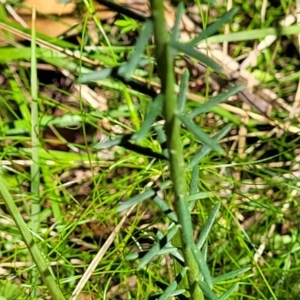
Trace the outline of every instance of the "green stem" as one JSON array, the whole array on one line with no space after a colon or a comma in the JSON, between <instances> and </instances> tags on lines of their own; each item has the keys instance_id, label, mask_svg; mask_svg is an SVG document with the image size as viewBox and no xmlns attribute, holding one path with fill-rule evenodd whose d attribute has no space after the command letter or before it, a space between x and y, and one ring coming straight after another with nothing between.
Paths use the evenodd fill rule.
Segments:
<instances>
[{"instance_id":1,"label":"green stem","mask_svg":"<svg viewBox=\"0 0 300 300\"><path fill-rule=\"evenodd\" d=\"M154 34L156 46L156 54L158 73L161 81L162 93L164 96L164 107L163 112L166 123L167 144L169 153L170 174L174 186L175 204L175 209L178 217L178 221L181 226L181 237L182 251L188 271L187 273L190 295L190 299L195 300L203 300L203 295L201 290L197 283L200 279L200 272L192 252L194 242L193 239L193 230L191 218L188 208L187 197L187 191L183 152L180 133L180 123L177 117L177 97L174 89L175 85L175 81L173 60L169 43L169 35L165 24L164 13L164 6L162 0L151 0L152 12L152 16L154 24Z\"/></svg>"}]
</instances>

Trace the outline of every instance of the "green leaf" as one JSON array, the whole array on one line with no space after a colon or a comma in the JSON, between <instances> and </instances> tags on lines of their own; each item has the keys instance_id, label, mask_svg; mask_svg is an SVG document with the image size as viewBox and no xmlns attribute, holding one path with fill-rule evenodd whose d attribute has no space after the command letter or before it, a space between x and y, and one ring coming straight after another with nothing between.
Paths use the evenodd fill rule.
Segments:
<instances>
[{"instance_id":1,"label":"green leaf","mask_svg":"<svg viewBox=\"0 0 300 300\"><path fill-rule=\"evenodd\" d=\"M174 28L173 26L171 37L171 41L175 42L178 41L180 32L180 25L182 20L182 16L184 12L184 5L182 1L180 1L178 5L176 10L175 21Z\"/></svg>"},{"instance_id":2,"label":"green leaf","mask_svg":"<svg viewBox=\"0 0 300 300\"><path fill-rule=\"evenodd\" d=\"M138 65L142 55L143 54L149 39L153 31L153 22L149 19L148 18L141 33L140 34L132 54L129 61L118 69L118 74L123 77L127 80L129 80L134 71Z\"/></svg>"},{"instance_id":3,"label":"green leaf","mask_svg":"<svg viewBox=\"0 0 300 300\"><path fill-rule=\"evenodd\" d=\"M212 148L206 145L204 145L199 152L195 154L195 155L189 164L188 163L187 169L190 169L196 167L201 160L207 155L211 152ZM232 124L228 124L220 130L212 139L212 140L216 142L223 138L230 130L232 128Z\"/></svg>"},{"instance_id":4,"label":"green leaf","mask_svg":"<svg viewBox=\"0 0 300 300\"><path fill-rule=\"evenodd\" d=\"M109 148L117 145L120 145L123 139L122 137L120 138L110 139L104 142L100 142L92 147L95 148L93 149L97 150Z\"/></svg>"},{"instance_id":5,"label":"green leaf","mask_svg":"<svg viewBox=\"0 0 300 300\"><path fill-rule=\"evenodd\" d=\"M99 80L102 79L108 78L112 73L112 68L105 68L99 71L89 72L91 73L85 74L83 75L78 78L78 82L81 83L86 83Z\"/></svg>"},{"instance_id":6,"label":"green leaf","mask_svg":"<svg viewBox=\"0 0 300 300\"><path fill-rule=\"evenodd\" d=\"M202 281L199 281L197 282L199 286L203 292L204 295L210 300L219 300L219 299L210 288L206 283Z\"/></svg>"},{"instance_id":7,"label":"green leaf","mask_svg":"<svg viewBox=\"0 0 300 300\"><path fill-rule=\"evenodd\" d=\"M199 104L201 105L185 115L191 119L202 113L210 111L213 107L217 106L218 104L227 100L228 98L242 90L245 87L242 85L238 85L233 87L229 90L227 92L221 93L211 99L207 102L202 104Z\"/></svg>"},{"instance_id":8,"label":"green leaf","mask_svg":"<svg viewBox=\"0 0 300 300\"><path fill-rule=\"evenodd\" d=\"M132 136L132 139L137 139L135 140L139 141L145 138L149 132L152 125L155 121L157 117L161 112L161 110L163 105L163 101L164 99L163 94L159 94L151 103L148 111L140 130Z\"/></svg>"},{"instance_id":9,"label":"green leaf","mask_svg":"<svg viewBox=\"0 0 300 300\"><path fill-rule=\"evenodd\" d=\"M212 35L216 32L224 25L230 21L236 15L239 10L239 8L232 8L231 10L227 12L219 19L217 21L210 25L204 30L196 37L191 41L186 44L188 44L194 46L196 45L201 41L208 38L208 37Z\"/></svg>"},{"instance_id":10,"label":"green leaf","mask_svg":"<svg viewBox=\"0 0 300 300\"><path fill-rule=\"evenodd\" d=\"M208 234L209 234L217 216L217 214L219 211L221 204L222 203L219 203L215 205L206 221L204 226L201 232L197 245L196 244L197 249L201 249L205 242L207 238Z\"/></svg>"},{"instance_id":11,"label":"green leaf","mask_svg":"<svg viewBox=\"0 0 300 300\"><path fill-rule=\"evenodd\" d=\"M182 75L181 81L179 89L179 92L177 97L177 101L178 111L180 114L184 112L184 110L186 102L186 94L188 90L189 80L189 74L188 70L184 70L183 74Z\"/></svg>"},{"instance_id":12,"label":"green leaf","mask_svg":"<svg viewBox=\"0 0 300 300\"><path fill-rule=\"evenodd\" d=\"M163 294L162 293L158 299L159 300L165 300L169 299L178 286L180 282L181 282L185 275L187 271L185 267L175 278L171 284L166 288Z\"/></svg>"},{"instance_id":13,"label":"green leaf","mask_svg":"<svg viewBox=\"0 0 300 300\"><path fill-rule=\"evenodd\" d=\"M250 267L246 268L241 268L224 274L213 278L213 282L214 284L219 282L226 281L231 280L229 279L235 278L240 275L243 274L251 269Z\"/></svg>"},{"instance_id":14,"label":"green leaf","mask_svg":"<svg viewBox=\"0 0 300 300\"><path fill-rule=\"evenodd\" d=\"M178 116L178 117L190 132L194 134L197 139L199 139L200 142L209 147L220 154L222 152L222 148L212 139L205 133L191 120L187 117L183 115Z\"/></svg>"},{"instance_id":15,"label":"green leaf","mask_svg":"<svg viewBox=\"0 0 300 300\"><path fill-rule=\"evenodd\" d=\"M214 196L212 192L199 192L188 196L187 197L187 201L193 201L202 199L206 199L206 198Z\"/></svg>"},{"instance_id":16,"label":"green leaf","mask_svg":"<svg viewBox=\"0 0 300 300\"><path fill-rule=\"evenodd\" d=\"M202 252L197 250L197 248L195 247L193 247L193 251L192 251L196 261L199 269L205 281L209 287L212 287L213 283L212 282L211 274L210 273L209 268L205 260L205 258Z\"/></svg>"},{"instance_id":17,"label":"green leaf","mask_svg":"<svg viewBox=\"0 0 300 300\"><path fill-rule=\"evenodd\" d=\"M138 269L140 269L144 267L146 265L157 255L158 255L159 251L165 247L172 239L178 231L179 230L179 226L176 225L172 227L168 232L160 241L150 248L146 255L142 258L139 265L138 264Z\"/></svg>"},{"instance_id":18,"label":"green leaf","mask_svg":"<svg viewBox=\"0 0 300 300\"><path fill-rule=\"evenodd\" d=\"M153 189L149 189L144 192L138 195L131 198L122 204L117 207L117 212L121 212L127 209L128 209L134 205L138 204L154 196L155 195L155 191Z\"/></svg>"},{"instance_id":19,"label":"green leaf","mask_svg":"<svg viewBox=\"0 0 300 300\"><path fill-rule=\"evenodd\" d=\"M161 197L157 196L153 199L154 202L160 209L171 221L175 222L179 221L178 220L176 215L166 202Z\"/></svg>"},{"instance_id":20,"label":"green leaf","mask_svg":"<svg viewBox=\"0 0 300 300\"><path fill-rule=\"evenodd\" d=\"M199 176L199 170L198 166L195 166L192 170L192 175L189 190L189 196L192 196L198 192ZM191 213L195 205L196 201L197 200L192 200L189 204L189 210Z\"/></svg>"},{"instance_id":21,"label":"green leaf","mask_svg":"<svg viewBox=\"0 0 300 300\"><path fill-rule=\"evenodd\" d=\"M117 212L121 212L131 207L148 199L152 197L156 194L156 191L153 189L147 189L146 191L138 195L134 196L125 202L118 206L117 207ZM171 185L171 181L167 181L163 183L159 186L160 191L165 189Z\"/></svg>"},{"instance_id":22,"label":"green leaf","mask_svg":"<svg viewBox=\"0 0 300 300\"><path fill-rule=\"evenodd\" d=\"M237 288L239 284L237 283L235 283L232 287L223 294L219 299L220 300L226 300L234 293Z\"/></svg>"},{"instance_id":23,"label":"green leaf","mask_svg":"<svg viewBox=\"0 0 300 300\"><path fill-rule=\"evenodd\" d=\"M186 54L194 58L210 67L214 70L218 71L222 71L222 67L217 63L211 59L207 56L196 50L193 46L176 42L170 42L170 45L177 50Z\"/></svg>"}]
</instances>

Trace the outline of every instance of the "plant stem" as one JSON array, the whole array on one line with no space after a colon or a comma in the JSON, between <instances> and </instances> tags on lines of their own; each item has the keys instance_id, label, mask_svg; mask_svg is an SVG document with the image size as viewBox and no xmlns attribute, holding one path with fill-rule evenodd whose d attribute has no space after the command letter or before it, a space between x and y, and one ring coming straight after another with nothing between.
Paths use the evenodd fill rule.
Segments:
<instances>
[{"instance_id":1,"label":"plant stem","mask_svg":"<svg viewBox=\"0 0 300 300\"><path fill-rule=\"evenodd\" d=\"M164 107L163 112L166 123L165 126L167 138L167 143L169 155L170 172L175 196L175 209L178 217L178 221L181 226L181 237L182 251L188 271L187 273L190 295L190 299L195 300L203 300L203 293L197 283L200 279L200 272L192 252L194 242L193 239L193 231L190 213L189 214L187 199L187 190L184 163L183 152L180 133L180 123L177 117L177 97L175 91L175 81L173 60L169 43L169 37L165 23L164 14L164 8L163 1L159 0L151 0L152 14L154 25L154 34L156 46L156 54L158 73L161 81L162 93L164 96Z\"/></svg>"}]
</instances>

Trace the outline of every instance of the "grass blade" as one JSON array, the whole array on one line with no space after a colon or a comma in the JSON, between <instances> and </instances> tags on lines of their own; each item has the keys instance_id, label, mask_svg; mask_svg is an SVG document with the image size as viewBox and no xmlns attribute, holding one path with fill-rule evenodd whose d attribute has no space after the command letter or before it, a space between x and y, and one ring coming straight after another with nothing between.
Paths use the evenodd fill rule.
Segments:
<instances>
[{"instance_id":1,"label":"grass blade","mask_svg":"<svg viewBox=\"0 0 300 300\"><path fill-rule=\"evenodd\" d=\"M262 39L269 35L280 36L300 34L300 28L297 24L292 26L275 28L253 29L254 30L241 31L228 34L223 34L210 37L204 41L201 42L204 43L222 43L226 41L229 42L234 42L252 40Z\"/></svg>"}]
</instances>

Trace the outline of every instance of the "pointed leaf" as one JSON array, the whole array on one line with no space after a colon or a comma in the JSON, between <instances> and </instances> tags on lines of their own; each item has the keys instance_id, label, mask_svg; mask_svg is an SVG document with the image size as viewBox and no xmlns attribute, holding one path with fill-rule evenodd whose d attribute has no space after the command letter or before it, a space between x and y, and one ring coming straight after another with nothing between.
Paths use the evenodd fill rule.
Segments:
<instances>
[{"instance_id":1,"label":"pointed leaf","mask_svg":"<svg viewBox=\"0 0 300 300\"><path fill-rule=\"evenodd\" d=\"M154 189L150 188L144 192L138 195L134 196L125 202L120 205L116 207L117 212L120 212L129 208L134 205L141 203L143 201L148 199L152 197L157 193ZM159 186L159 190L161 190L165 189L171 185L171 181L166 181Z\"/></svg>"},{"instance_id":2,"label":"pointed leaf","mask_svg":"<svg viewBox=\"0 0 300 300\"><path fill-rule=\"evenodd\" d=\"M213 286L212 279L209 269L209 268L205 260L205 258L202 252L197 250L196 246L194 250L193 248L193 253L199 269L200 270L203 277L208 286L211 287Z\"/></svg>"},{"instance_id":3,"label":"pointed leaf","mask_svg":"<svg viewBox=\"0 0 300 300\"><path fill-rule=\"evenodd\" d=\"M188 163L187 169L189 169L193 168L198 165L199 161L201 161L204 157L210 153L212 149L208 146L206 145L201 148L201 149L193 158L189 164ZM232 124L228 124L220 130L212 139L216 142L223 138L230 130L232 126Z\"/></svg>"},{"instance_id":4,"label":"pointed leaf","mask_svg":"<svg viewBox=\"0 0 300 300\"><path fill-rule=\"evenodd\" d=\"M180 115L179 118L189 131L194 134L197 139L199 139L200 142L209 147L215 151L219 153L223 152L222 151L222 148L212 139L205 133L191 120L187 117L183 115Z\"/></svg>"},{"instance_id":5,"label":"pointed leaf","mask_svg":"<svg viewBox=\"0 0 300 300\"><path fill-rule=\"evenodd\" d=\"M189 113L186 115L191 119L192 119L198 115L199 115L202 113L210 111L213 107L217 106L218 104L227 100L230 96L234 95L238 92L242 90L245 87L242 85L238 85L231 88L231 89L226 92L218 94L216 97L214 97L207 102L202 104L198 107L193 110Z\"/></svg>"},{"instance_id":6,"label":"pointed leaf","mask_svg":"<svg viewBox=\"0 0 300 300\"><path fill-rule=\"evenodd\" d=\"M152 125L155 121L157 117L160 113L163 105L163 98L164 100L163 94L159 94L150 104L149 110L142 125L140 130L131 137L136 140L139 141L145 138L149 132Z\"/></svg>"},{"instance_id":7,"label":"pointed leaf","mask_svg":"<svg viewBox=\"0 0 300 300\"><path fill-rule=\"evenodd\" d=\"M152 200L155 202L155 203L168 218L172 221L176 223L178 220L176 215L166 202L161 197L157 196Z\"/></svg>"},{"instance_id":8,"label":"pointed leaf","mask_svg":"<svg viewBox=\"0 0 300 300\"><path fill-rule=\"evenodd\" d=\"M180 24L182 20L182 16L184 12L184 5L182 1L180 1L178 5L176 10L175 21L174 28L173 26L171 37L171 41L178 41L180 32Z\"/></svg>"},{"instance_id":9,"label":"pointed leaf","mask_svg":"<svg viewBox=\"0 0 300 300\"><path fill-rule=\"evenodd\" d=\"M164 292L158 299L159 300L166 300L170 298L168 297L171 297L173 293L176 289L177 287L184 277L186 273L186 268L184 268L175 278L173 282L166 288Z\"/></svg>"},{"instance_id":10,"label":"pointed leaf","mask_svg":"<svg viewBox=\"0 0 300 300\"><path fill-rule=\"evenodd\" d=\"M196 45L201 41L208 38L210 36L217 32L220 28L231 20L236 15L239 10L239 8L232 8L231 10L225 13L222 17L212 24L210 25L191 41L187 43L194 46Z\"/></svg>"},{"instance_id":11,"label":"pointed leaf","mask_svg":"<svg viewBox=\"0 0 300 300\"><path fill-rule=\"evenodd\" d=\"M117 212L121 212L127 209L128 209L134 205L138 204L154 196L155 195L155 191L153 189L149 189L144 192L131 198L125 202L118 206L117 207Z\"/></svg>"},{"instance_id":12,"label":"pointed leaf","mask_svg":"<svg viewBox=\"0 0 300 300\"><path fill-rule=\"evenodd\" d=\"M85 74L79 77L78 80L79 83L86 83L99 80L102 79L104 79L108 77L112 74L112 68L106 68L99 71L91 72L87 74Z\"/></svg>"},{"instance_id":13,"label":"pointed leaf","mask_svg":"<svg viewBox=\"0 0 300 300\"><path fill-rule=\"evenodd\" d=\"M237 288L239 284L237 283L236 282L233 286L220 297L219 300L226 300L234 293Z\"/></svg>"},{"instance_id":14,"label":"pointed leaf","mask_svg":"<svg viewBox=\"0 0 300 300\"><path fill-rule=\"evenodd\" d=\"M208 298L206 299L213 300L219 300L219 299L210 288L206 283L202 281L199 281L197 282L199 286L203 292L203 294Z\"/></svg>"},{"instance_id":15,"label":"pointed leaf","mask_svg":"<svg viewBox=\"0 0 300 300\"><path fill-rule=\"evenodd\" d=\"M159 251L167 245L175 235L178 232L179 226L176 225L172 227L168 232L160 241L150 248L150 249L147 253L141 260L139 266L138 264L138 269L140 269L144 267L146 265L157 255L158 255Z\"/></svg>"},{"instance_id":16,"label":"pointed leaf","mask_svg":"<svg viewBox=\"0 0 300 300\"><path fill-rule=\"evenodd\" d=\"M197 249L201 249L203 245L207 238L207 237L210 232L217 215L219 211L221 205L220 201L219 203L215 205L206 221L204 226L201 232L198 243L197 244Z\"/></svg>"},{"instance_id":17,"label":"pointed leaf","mask_svg":"<svg viewBox=\"0 0 300 300\"><path fill-rule=\"evenodd\" d=\"M227 281L233 278L235 278L240 275L250 270L251 268L249 267L247 268L241 268L224 274L213 278L213 282L214 284L222 281Z\"/></svg>"},{"instance_id":18,"label":"pointed leaf","mask_svg":"<svg viewBox=\"0 0 300 300\"><path fill-rule=\"evenodd\" d=\"M148 40L152 33L153 29L153 24L152 20L148 19L146 21L143 29L139 36L139 37L135 45L134 50L128 62L120 67L118 71L118 75L123 76L126 80L129 80L134 71L137 67L148 42Z\"/></svg>"},{"instance_id":19,"label":"pointed leaf","mask_svg":"<svg viewBox=\"0 0 300 300\"><path fill-rule=\"evenodd\" d=\"M185 107L186 99L186 94L188 90L189 80L189 74L188 70L185 70L182 75L181 81L179 89L179 92L177 97L177 101L178 111L180 114L183 113Z\"/></svg>"},{"instance_id":20,"label":"pointed leaf","mask_svg":"<svg viewBox=\"0 0 300 300\"><path fill-rule=\"evenodd\" d=\"M120 145L123 139L122 136L121 138L111 139L108 140L103 142L100 142L92 147L96 150L109 148L117 145Z\"/></svg>"},{"instance_id":21,"label":"pointed leaf","mask_svg":"<svg viewBox=\"0 0 300 300\"><path fill-rule=\"evenodd\" d=\"M192 195L190 195L187 197L187 201L193 201L203 199L210 197L214 196L213 195L213 193L211 192L199 192Z\"/></svg>"},{"instance_id":22,"label":"pointed leaf","mask_svg":"<svg viewBox=\"0 0 300 300\"><path fill-rule=\"evenodd\" d=\"M174 48L178 51L182 52L194 58L210 67L214 70L218 71L222 71L222 67L217 63L211 59L207 56L196 50L193 46L176 42L172 42L170 43L172 47L173 48Z\"/></svg>"}]
</instances>

